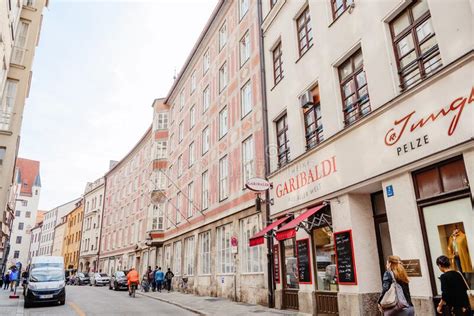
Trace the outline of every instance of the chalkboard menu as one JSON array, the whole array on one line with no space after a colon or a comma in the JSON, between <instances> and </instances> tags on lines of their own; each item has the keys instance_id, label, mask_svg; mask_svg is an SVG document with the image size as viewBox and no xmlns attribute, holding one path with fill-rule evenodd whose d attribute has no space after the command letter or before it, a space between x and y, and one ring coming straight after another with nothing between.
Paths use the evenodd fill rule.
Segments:
<instances>
[{"instance_id":1,"label":"chalkboard menu","mask_svg":"<svg viewBox=\"0 0 474 316\"><path fill-rule=\"evenodd\" d=\"M334 233L336 252L336 261L338 277L338 284L357 285L357 280L355 264L353 248L352 235L352 231L348 230Z\"/></svg>"},{"instance_id":2,"label":"chalkboard menu","mask_svg":"<svg viewBox=\"0 0 474 316\"><path fill-rule=\"evenodd\" d=\"M296 240L297 254L298 274L299 282L300 284L311 283L311 274L310 255L310 251L309 239L302 240Z\"/></svg>"},{"instance_id":3,"label":"chalkboard menu","mask_svg":"<svg viewBox=\"0 0 474 316\"><path fill-rule=\"evenodd\" d=\"M278 245L274 245L273 248L273 252L274 270L274 276L275 282L280 283L280 269L279 262L280 258L279 253L279 247Z\"/></svg>"}]
</instances>

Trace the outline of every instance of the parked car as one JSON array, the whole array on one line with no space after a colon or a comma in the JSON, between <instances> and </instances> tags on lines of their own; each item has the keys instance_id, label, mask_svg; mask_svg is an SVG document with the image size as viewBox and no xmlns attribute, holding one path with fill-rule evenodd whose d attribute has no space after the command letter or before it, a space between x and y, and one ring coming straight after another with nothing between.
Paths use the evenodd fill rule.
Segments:
<instances>
[{"instance_id":1,"label":"parked car","mask_svg":"<svg viewBox=\"0 0 474 316\"><path fill-rule=\"evenodd\" d=\"M90 277L87 275L81 272L78 272L75 277L74 280L74 284L77 285L85 285L90 284Z\"/></svg>"},{"instance_id":2,"label":"parked car","mask_svg":"<svg viewBox=\"0 0 474 316\"><path fill-rule=\"evenodd\" d=\"M30 307L33 303L58 303L64 306L66 297L64 261L63 257L55 256L38 256L40 257L33 257L28 277L26 288L24 291L24 307L26 308Z\"/></svg>"},{"instance_id":3,"label":"parked car","mask_svg":"<svg viewBox=\"0 0 474 316\"><path fill-rule=\"evenodd\" d=\"M115 271L117 272L113 273L110 279L109 288L111 290L115 290L128 289L126 273L123 271Z\"/></svg>"},{"instance_id":4,"label":"parked car","mask_svg":"<svg viewBox=\"0 0 474 316\"><path fill-rule=\"evenodd\" d=\"M91 285L97 286L100 285L108 285L110 282L110 277L105 273L93 273L91 277L90 284Z\"/></svg>"}]
</instances>

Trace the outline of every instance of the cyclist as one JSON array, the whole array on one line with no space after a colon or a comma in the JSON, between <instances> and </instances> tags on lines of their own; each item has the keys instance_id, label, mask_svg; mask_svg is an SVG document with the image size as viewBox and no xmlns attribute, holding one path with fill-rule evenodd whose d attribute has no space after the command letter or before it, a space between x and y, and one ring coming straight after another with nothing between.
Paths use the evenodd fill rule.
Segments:
<instances>
[{"instance_id":1,"label":"cyclist","mask_svg":"<svg viewBox=\"0 0 474 316\"><path fill-rule=\"evenodd\" d=\"M133 266L129 272L128 271L127 278L127 282L129 290L129 296L133 295L132 294L132 285L135 285L135 290L138 285L139 281L139 277L138 270L137 272Z\"/></svg>"}]
</instances>

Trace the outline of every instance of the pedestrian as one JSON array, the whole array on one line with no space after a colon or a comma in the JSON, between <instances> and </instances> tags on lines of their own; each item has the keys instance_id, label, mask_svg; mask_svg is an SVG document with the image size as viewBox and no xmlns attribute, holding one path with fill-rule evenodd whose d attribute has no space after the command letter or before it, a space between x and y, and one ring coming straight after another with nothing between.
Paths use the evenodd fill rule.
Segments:
<instances>
[{"instance_id":1,"label":"pedestrian","mask_svg":"<svg viewBox=\"0 0 474 316\"><path fill-rule=\"evenodd\" d=\"M10 279L11 270L8 270L5 274L4 281L4 285L3 289L6 290L4 289L9 289Z\"/></svg>"},{"instance_id":2,"label":"pedestrian","mask_svg":"<svg viewBox=\"0 0 474 316\"><path fill-rule=\"evenodd\" d=\"M469 289L467 282L461 273L452 269L450 259L443 255L437 258L436 263L439 269L443 273L440 277L442 297L437 307L437 312L445 316L466 316L471 315L471 311L469 299L467 292Z\"/></svg>"},{"instance_id":3,"label":"pedestrian","mask_svg":"<svg viewBox=\"0 0 474 316\"><path fill-rule=\"evenodd\" d=\"M11 270L12 270L10 274L10 290L11 292L16 291L16 288L18 284L19 276L19 272L16 266L13 266Z\"/></svg>"},{"instance_id":4,"label":"pedestrian","mask_svg":"<svg viewBox=\"0 0 474 316\"><path fill-rule=\"evenodd\" d=\"M164 274L160 267L159 266L155 274L155 279L157 287L157 291L160 292L161 292L163 284L164 278Z\"/></svg>"},{"instance_id":5,"label":"pedestrian","mask_svg":"<svg viewBox=\"0 0 474 316\"><path fill-rule=\"evenodd\" d=\"M409 287L409 281L407 273L405 269L401 263L400 257L391 255L388 258L386 266L387 271L383 274L382 291L381 295L378 301L378 305L379 309L384 315L388 315L390 311L386 311L384 312L380 303L385 294L390 288L390 287L394 281L393 276L395 280L402 288L404 297L409 306L405 308L400 312L396 314L391 313L390 316L414 316L415 312L411 298Z\"/></svg>"},{"instance_id":6,"label":"pedestrian","mask_svg":"<svg viewBox=\"0 0 474 316\"><path fill-rule=\"evenodd\" d=\"M171 285L172 279L174 276L174 275L170 268L168 268L168 270L165 275L166 284L168 292L170 292L171 288Z\"/></svg>"},{"instance_id":7,"label":"pedestrian","mask_svg":"<svg viewBox=\"0 0 474 316\"><path fill-rule=\"evenodd\" d=\"M147 277L149 284L150 288L154 291L155 285L154 273L151 267L152 266L148 266L147 273Z\"/></svg>"},{"instance_id":8,"label":"pedestrian","mask_svg":"<svg viewBox=\"0 0 474 316\"><path fill-rule=\"evenodd\" d=\"M150 279L152 283L152 291L155 292L157 287L155 276L157 271L158 271L158 266L156 266L154 270L151 273Z\"/></svg>"}]
</instances>

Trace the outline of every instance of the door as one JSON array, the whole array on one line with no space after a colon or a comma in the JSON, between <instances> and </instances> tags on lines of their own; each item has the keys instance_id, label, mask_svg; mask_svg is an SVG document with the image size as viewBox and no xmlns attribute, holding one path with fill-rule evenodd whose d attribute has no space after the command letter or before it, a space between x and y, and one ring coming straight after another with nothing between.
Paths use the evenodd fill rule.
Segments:
<instances>
[{"instance_id":1,"label":"door","mask_svg":"<svg viewBox=\"0 0 474 316\"><path fill-rule=\"evenodd\" d=\"M282 256L283 270L283 302L282 307L285 309L292 309L297 310L299 309L298 296L299 288L297 259L296 254L295 239L291 238L283 241L280 245L281 252Z\"/></svg>"},{"instance_id":2,"label":"door","mask_svg":"<svg viewBox=\"0 0 474 316\"><path fill-rule=\"evenodd\" d=\"M388 257L388 256L392 255L392 251L391 240L384 198L383 191L379 191L371 195L372 206L374 217L374 221L377 243L379 258L380 270L382 277L386 269L385 267Z\"/></svg>"}]
</instances>

